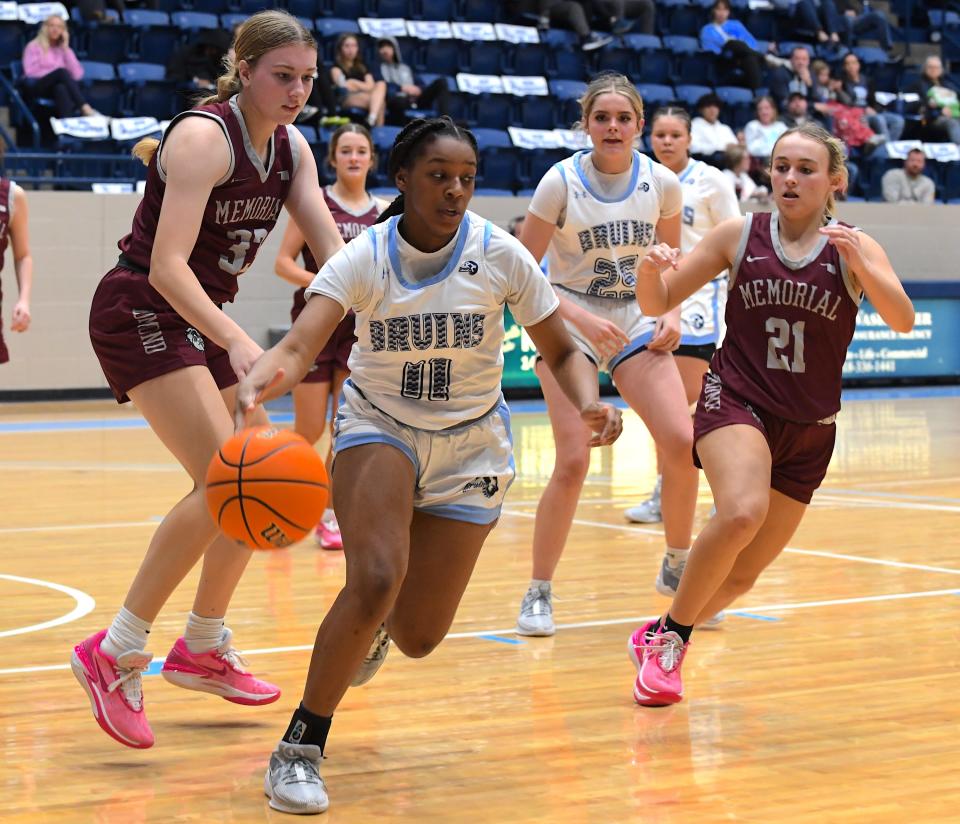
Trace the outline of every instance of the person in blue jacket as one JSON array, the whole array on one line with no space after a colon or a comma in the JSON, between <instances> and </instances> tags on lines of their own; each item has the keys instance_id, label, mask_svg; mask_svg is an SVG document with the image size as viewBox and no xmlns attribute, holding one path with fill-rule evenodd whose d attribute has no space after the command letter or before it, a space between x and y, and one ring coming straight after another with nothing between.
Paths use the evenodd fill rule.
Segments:
<instances>
[{"instance_id":1,"label":"person in blue jacket","mask_svg":"<svg viewBox=\"0 0 960 824\"><path fill-rule=\"evenodd\" d=\"M758 50L758 44L755 38L741 22L730 19L731 7L729 0L716 0L711 8L711 22L702 27L700 34L700 41L703 49L717 54L729 69L740 69L743 74L743 82L736 85L743 85L755 90L761 85L764 57Z\"/></svg>"}]
</instances>

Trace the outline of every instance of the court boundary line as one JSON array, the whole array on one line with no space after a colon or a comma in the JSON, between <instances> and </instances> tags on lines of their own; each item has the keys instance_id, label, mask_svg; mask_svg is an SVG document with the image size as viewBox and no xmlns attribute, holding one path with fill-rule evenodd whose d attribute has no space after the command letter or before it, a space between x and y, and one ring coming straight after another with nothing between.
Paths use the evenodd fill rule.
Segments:
<instances>
[{"instance_id":1,"label":"court boundary line","mask_svg":"<svg viewBox=\"0 0 960 824\"><path fill-rule=\"evenodd\" d=\"M43 587L64 593L74 599L76 604L70 612L56 618L24 627L0 631L0 638L15 636L35 632L76 621L93 611L96 605L95 599L81 590L58 583L4 573L0 573L0 578L16 582Z\"/></svg>"}]
</instances>

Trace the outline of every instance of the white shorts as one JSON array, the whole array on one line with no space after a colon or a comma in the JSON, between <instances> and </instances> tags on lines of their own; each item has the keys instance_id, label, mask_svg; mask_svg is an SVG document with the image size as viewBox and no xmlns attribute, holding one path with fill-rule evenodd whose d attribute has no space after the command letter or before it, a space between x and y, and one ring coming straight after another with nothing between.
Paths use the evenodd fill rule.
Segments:
<instances>
[{"instance_id":1,"label":"white shorts","mask_svg":"<svg viewBox=\"0 0 960 824\"><path fill-rule=\"evenodd\" d=\"M336 416L333 447L335 455L349 448L365 444L384 443L399 449L413 464L416 476L413 508L436 516L479 524L490 524L498 519L506 492L515 477L509 409L504 401L480 419L439 431L417 429L394 419L368 402L349 379L343 386L343 401Z\"/></svg>"},{"instance_id":2,"label":"white shorts","mask_svg":"<svg viewBox=\"0 0 960 824\"><path fill-rule=\"evenodd\" d=\"M724 275L706 284L683 302L681 310L681 345L699 345L712 344L719 346L725 333L724 318L729 280Z\"/></svg>"},{"instance_id":3,"label":"white shorts","mask_svg":"<svg viewBox=\"0 0 960 824\"><path fill-rule=\"evenodd\" d=\"M611 373L624 360L642 350L654 336L657 319L643 315L635 298L625 299L604 298L587 295L559 286L559 294L593 315L613 322L629 337L630 343L610 358L604 358L573 324L564 321L566 327L580 349L597 365L598 369Z\"/></svg>"}]
</instances>

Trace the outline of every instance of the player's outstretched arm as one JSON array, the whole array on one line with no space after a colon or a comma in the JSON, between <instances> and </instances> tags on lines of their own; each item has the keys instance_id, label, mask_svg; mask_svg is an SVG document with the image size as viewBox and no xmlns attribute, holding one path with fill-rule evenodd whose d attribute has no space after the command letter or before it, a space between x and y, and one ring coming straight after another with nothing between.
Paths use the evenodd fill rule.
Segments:
<instances>
[{"instance_id":1,"label":"player's outstretched arm","mask_svg":"<svg viewBox=\"0 0 960 824\"><path fill-rule=\"evenodd\" d=\"M819 230L828 237L828 242L834 245L846 262L856 281L883 319L896 332L908 332L914 327L914 308L891 264L885 252L878 242L867 234L836 223Z\"/></svg>"},{"instance_id":2,"label":"player's outstretched arm","mask_svg":"<svg viewBox=\"0 0 960 824\"><path fill-rule=\"evenodd\" d=\"M239 384L236 398L235 421L237 429L244 428L248 415L259 404L282 395L299 383L345 313L344 307L334 299L319 294L313 295L291 329L280 342L262 354Z\"/></svg>"},{"instance_id":3,"label":"player's outstretched arm","mask_svg":"<svg viewBox=\"0 0 960 824\"><path fill-rule=\"evenodd\" d=\"M638 302L645 315L660 316L676 307L705 284L732 265L741 236L744 218L738 217L723 222L708 233L687 256L680 259L679 250L666 244L658 244L650 249L638 268L636 292Z\"/></svg>"},{"instance_id":4,"label":"player's outstretched arm","mask_svg":"<svg viewBox=\"0 0 960 824\"><path fill-rule=\"evenodd\" d=\"M590 447L612 444L622 432L622 415L616 407L600 401L596 370L585 356L576 346L563 324L558 312L556 311L541 322L527 327L527 331L544 361L569 399L579 411L582 419L596 433L589 442Z\"/></svg>"}]
</instances>

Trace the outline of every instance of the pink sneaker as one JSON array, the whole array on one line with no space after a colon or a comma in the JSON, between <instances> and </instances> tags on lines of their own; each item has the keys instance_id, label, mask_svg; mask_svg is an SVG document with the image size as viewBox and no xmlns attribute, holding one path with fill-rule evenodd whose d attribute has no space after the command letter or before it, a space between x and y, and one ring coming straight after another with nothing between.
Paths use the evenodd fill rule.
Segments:
<instances>
[{"instance_id":1,"label":"pink sneaker","mask_svg":"<svg viewBox=\"0 0 960 824\"><path fill-rule=\"evenodd\" d=\"M641 706L658 707L676 703L682 700L683 690L680 669L689 643L684 644L676 632L659 632L659 620L655 619L643 625L634 631L628 642L628 654L639 671L634 687L634 700Z\"/></svg>"},{"instance_id":2,"label":"pink sneaker","mask_svg":"<svg viewBox=\"0 0 960 824\"><path fill-rule=\"evenodd\" d=\"M150 748L154 743L154 737L144 713L141 674L149 665L152 655L139 650L126 652L115 659L100 649L107 632L105 628L74 647L71 664L74 675L87 692L95 719L105 732L120 743L133 748Z\"/></svg>"},{"instance_id":3,"label":"pink sneaker","mask_svg":"<svg viewBox=\"0 0 960 824\"><path fill-rule=\"evenodd\" d=\"M329 550L342 550L343 546L342 538L339 526L335 520L327 522L321 520L317 526L315 532L315 538L322 549Z\"/></svg>"},{"instance_id":4,"label":"pink sneaker","mask_svg":"<svg viewBox=\"0 0 960 824\"><path fill-rule=\"evenodd\" d=\"M167 656L160 674L169 682L177 686L218 695L231 702L246 705L258 705L272 703L280 697L281 691L276 685L256 678L246 670L246 662L231 645L232 632L225 628L221 643L216 649L200 653L191 653L183 637L179 638Z\"/></svg>"}]
</instances>

